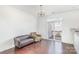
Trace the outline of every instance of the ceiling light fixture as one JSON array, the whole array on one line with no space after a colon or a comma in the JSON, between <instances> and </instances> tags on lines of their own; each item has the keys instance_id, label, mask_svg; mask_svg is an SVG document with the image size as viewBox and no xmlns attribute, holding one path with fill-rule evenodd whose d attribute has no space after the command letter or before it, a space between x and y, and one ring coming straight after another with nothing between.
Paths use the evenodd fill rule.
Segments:
<instances>
[{"instance_id":1,"label":"ceiling light fixture","mask_svg":"<svg viewBox=\"0 0 79 59\"><path fill-rule=\"evenodd\" d=\"M39 16L46 16L45 10L44 9L44 5L40 5Z\"/></svg>"}]
</instances>

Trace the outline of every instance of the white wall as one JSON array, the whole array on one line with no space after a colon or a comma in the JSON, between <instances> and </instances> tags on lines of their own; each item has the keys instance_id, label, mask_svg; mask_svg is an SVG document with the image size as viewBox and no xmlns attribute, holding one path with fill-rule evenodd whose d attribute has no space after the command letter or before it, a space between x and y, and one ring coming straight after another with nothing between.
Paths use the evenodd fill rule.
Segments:
<instances>
[{"instance_id":1,"label":"white wall","mask_svg":"<svg viewBox=\"0 0 79 59\"><path fill-rule=\"evenodd\" d=\"M38 23L37 27L38 25L37 29L38 27L38 31L42 36L43 38L48 39L48 28L47 19L46 21L47 17L38 17L37 21L38 20L37 24Z\"/></svg>"},{"instance_id":2,"label":"white wall","mask_svg":"<svg viewBox=\"0 0 79 59\"><path fill-rule=\"evenodd\" d=\"M62 41L67 43L71 43L71 44L75 42L73 42L74 40L73 36L74 34L73 35L71 29L74 28L79 28L79 23L78 25L79 19L79 11L70 11L72 12L65 13L62 15L64 20L63 23L63 32Z\"/></svg>"},{"instance_id":3,"label":"white wall","mask_svg":"<svg viewBox=\"0 0 79 59\"><path fill-rule=\"evenodd\" d=\"M28 13L27 14L27 9L26 12L24 12L18 9L14 8L10 6L0 6L0 51L2 51L13 47L14 46L13 39L16 35L17 36L27 34L29 33L37 30L36 25L36 17L35 17L32 15Z\"/></svg>"},{"instance_id":4,"label":"white wall","mask_svg":"<svg viewBox=\"0 0 79 59\"><path fill-rule=\"evenodd\" d=\"M77 52L78 54L79 52L79 32L74 32L74 45Z\"/></svg>"}]
</instances>

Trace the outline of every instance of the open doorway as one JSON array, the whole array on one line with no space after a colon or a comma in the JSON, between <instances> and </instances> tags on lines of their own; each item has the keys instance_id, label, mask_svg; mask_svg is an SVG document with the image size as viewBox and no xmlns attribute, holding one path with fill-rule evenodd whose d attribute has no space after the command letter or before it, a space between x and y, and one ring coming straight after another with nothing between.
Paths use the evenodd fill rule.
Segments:
<instances>
[{"instance_id":1,"label":"open doorway","mask_svg":"<svg viewBox=\"0 0 79 59\"><path fill-rule=\"evenodd\" d=\"M48 35L49 39L56 40L61 40L62 36L62 20L57 18L58 19L53 19L55 20L51 19L51 21L48 21Z\"/></svg>"}]
</instances>

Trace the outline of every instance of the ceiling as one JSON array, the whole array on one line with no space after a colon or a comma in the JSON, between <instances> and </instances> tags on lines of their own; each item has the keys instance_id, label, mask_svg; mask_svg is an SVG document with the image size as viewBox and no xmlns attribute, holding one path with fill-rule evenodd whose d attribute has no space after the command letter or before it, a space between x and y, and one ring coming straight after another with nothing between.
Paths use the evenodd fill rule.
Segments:
<instances>
[{"instance_id":1,"label":"ceiling","mask_svg":"<svg viewBox=\"0 0 79 59\"><path fill-rule=\"evenodd\" d=\"M53 14L56 13L67 12L73 10L79 10L79 6L77 5L43 5L42 8L47 15ZM11 6L25 12L27 12L33 15L38 15L40 10L40 5L14 5L16 6Z\"/></svg>"},{"instance_id":2,"label":"ceiling","mask_svg":"<svg viewBox=\"0 0 79 59\"><path fill-rule=\"evenodd\" d=\"M39 9L39 6L37 5L12 5L14 6L9 6L15 8L21 11L29 13L33 15L36 15L36 13Z\"/></svg>"}]
</instances>

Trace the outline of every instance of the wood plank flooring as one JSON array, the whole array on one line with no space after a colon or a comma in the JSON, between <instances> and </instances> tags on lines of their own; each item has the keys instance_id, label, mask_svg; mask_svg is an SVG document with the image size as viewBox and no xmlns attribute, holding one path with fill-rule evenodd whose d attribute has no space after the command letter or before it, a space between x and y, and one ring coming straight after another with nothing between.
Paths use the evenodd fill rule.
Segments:
<instances>
[{"instance_id":1,"label":"wood plank flooring","mask_svg":"<svg viewBox=\"0 0 79 59\"><path fill-rule=\"evenodd\" d=\"M71 44L62 43L60 40L55 40L57 41L51 40L42 40L42 41L30 44L30 45L24 47L19 49L17 48L12 48L2 52L0 54L76 54L76 52L73 45Z\"/></svg>"}]
</instances>

